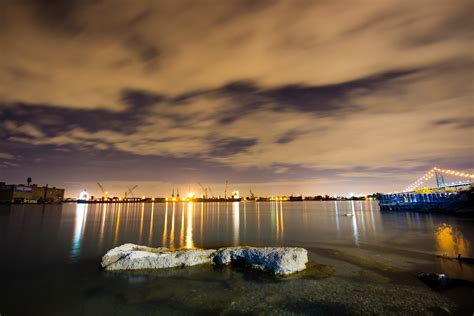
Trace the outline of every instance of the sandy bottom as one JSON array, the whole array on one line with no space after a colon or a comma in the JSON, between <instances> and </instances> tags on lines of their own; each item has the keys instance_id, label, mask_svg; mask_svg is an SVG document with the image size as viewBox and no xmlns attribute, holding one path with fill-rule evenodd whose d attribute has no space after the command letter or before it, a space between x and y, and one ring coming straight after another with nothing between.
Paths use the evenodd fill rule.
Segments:
<instances>
[{"instance_id":1,"label":"sandy bottom","mask_svg":"<svg viewBox=\"0 0 474 316\"><path fill-rule=\"evenodd\" d=\"M279 278L242 267L229 267L221 268L204 266L148 272L106 273L110 280L118 283L106 296L98 295L89 301L92 311L103 302L105 314L111 310L105 306L115 306L114 312L119 314L135 313L140 312L146 314L174 313L221 314L353 314L363 315L374 314L433 314L440 315L468 311L470 307L468 301L464 302L462 296L468 297L474 294L472 289L467 288L451 290L451 295L434 291L415 278L414 267L428 267L432 261L421 258L408 257L393 253L384 255L369 250L333 249L310 249L311 262L307 271L289 277ZM120 286L119 283L127 283L127 286ZM457 301L450 296L458 297ZM459 297L459 291L464 294Z\"/></svg>"},{"instance_id":2,"label":"sandy bottom","mask_svg":"<svg viewBox=\"0 0 474 316\"><path fill-rule=\"evenodd\" d=\"M438 271L444 267L430 255L398 252L394 250L383 253L378 249L324 248L308 248L311 262L307 271L287 277L277 277L244 267L217 267L208 265L155 271L107 272L99 269L97 262L93 261L85 264L78 270L58 271L53 267L40 275L26 272L13 278L7 284L8 292L2 294L2 308L6 315L46 314L51 315L112 315L217 314L334 314L369 315L374 314L425 315L472 314L474 292L473 288L458 288L440 293L434 291L416 278L416 273L421 271L432 272ZM469 275L471 267L464 267L464 272ZM32 286L32 274L37 278Z\"/></svg>"}]
</instances>

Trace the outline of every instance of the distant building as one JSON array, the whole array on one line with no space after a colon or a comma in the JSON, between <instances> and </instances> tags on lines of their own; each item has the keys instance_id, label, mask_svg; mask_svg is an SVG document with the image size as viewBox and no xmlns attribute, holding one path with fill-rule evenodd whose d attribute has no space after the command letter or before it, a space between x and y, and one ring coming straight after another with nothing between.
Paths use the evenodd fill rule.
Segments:
<instances>
[{"instance_id":1,"label":"distant building","mask_svg":"<svg viewBox=\"0 0 474 316\"><path fill-rule=\"evenodd\" d=\"M39 186L35 184L27 185L23 185L5 184L4 182L0 182L0 203L36 203L49 202L47 203L61 202L64 198L64 189L54 188L56 187Z\"/></svg>"}]
</instances>

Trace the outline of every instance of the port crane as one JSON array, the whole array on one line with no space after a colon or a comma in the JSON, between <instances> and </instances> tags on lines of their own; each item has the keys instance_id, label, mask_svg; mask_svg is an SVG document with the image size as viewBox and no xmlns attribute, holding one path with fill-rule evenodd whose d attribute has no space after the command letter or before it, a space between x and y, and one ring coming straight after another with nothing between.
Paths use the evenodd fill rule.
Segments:
<instances>
[{"instance_id":1,"label":"port crane","mask_svg":"<svg viewBox=\"0 0 474 316\"><path fill-rule=\"evenodd\" d=\"M97 184L102 192L103 194L103 200L108 200L108 192L105 191L102 185L98 182L97 183Z\"/></svg>"},{"instance_id":2,"label":"port crane","mask_svg":"<svg viewBox=\"0 0 474 316\"><path fill-rule=\"evenodd\" d=\"M204 195L203 196L204 199L207 199L208 197L208 192L207 188L206 188L200 183L197 184L201 187L201 188L203 192Z\"/></svg>"},{"instance_id":3,"label":"port crane","mask_svg":"<svg viewBox=\"0 0 474 316\"><path fill-rule=\"evenodd\" d=\"M252 199L256 198L255 197L255 196L251 189L249 189L250 197Z\"/></svg>"},{"instance_id":4,"label":"port crane","mask_svg":"<svg viewBox=\"0 0 474 316\"><path fill-rule=\"evenodd\" d=\"M127 187L128 190L129 191L125 192L125 199L127 199L129 193L131 197L134 198L134 196L133 191L139 186L137 185L136 185L132 187Z\"/></svg>"},{"instance_id":5,"label":"port crane","mask_svg":"<svg viewBox=\"0 0 474 316\"><path fill-rule=\"evenodd\" d=\"M214 195L210 186L208 186L208 191L211 197L214 197Z\"/></svg>"}]
</instances>

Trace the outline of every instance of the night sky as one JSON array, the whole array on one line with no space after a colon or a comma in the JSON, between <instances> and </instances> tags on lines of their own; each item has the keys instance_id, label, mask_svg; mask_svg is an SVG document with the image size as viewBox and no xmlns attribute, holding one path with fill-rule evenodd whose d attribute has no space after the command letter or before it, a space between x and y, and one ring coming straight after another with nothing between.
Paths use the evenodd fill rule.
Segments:
<instances>
[{"instance_id":1,"label":"night sky","mask_svg":"<svg viewBox=\"0 0 474 316\"><path fill-rule=\"evenodd\" d=\"M215 194L223 193L225 180L229 180L229 190L238 189L246 196L250 187L255 194L360 194L401 190L435 166L472 172L474 167L473 44L473 2L452 0L366 1L218 1L89 1L42 1L2 0L0 6L0 181L23 184L30 175L35 183L66 187L66 196L74 196L83 188L96 195L100 181L111 194L122 195L127 185L138 184L137 194L152 196L170 195L172 187L200 192L197 181L210 186Z\"/></svg>"}]
</instances>

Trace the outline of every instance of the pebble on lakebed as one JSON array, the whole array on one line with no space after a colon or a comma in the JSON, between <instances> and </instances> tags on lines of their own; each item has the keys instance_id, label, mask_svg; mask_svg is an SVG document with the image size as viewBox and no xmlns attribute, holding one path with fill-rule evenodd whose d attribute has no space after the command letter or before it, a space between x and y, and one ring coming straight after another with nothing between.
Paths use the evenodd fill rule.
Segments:
<instances>
[{"instance_id":1,"label":"pebble on lakebed","mask_svg":"<svg viewBox=\"0 0 474 316\"><path fill-rule=\"evenodd\" d=\"M304 270L308 261L307 249L296 247L231 247L216 249L183 249L174 251L167 248L154 248L128 243L109 250L102 258L101 266L108 271L133 270L146 270L198 265L205 264L227 265L233 263L242 263L253 268L274 273L276 275L287 275Z\"/></svg>"}]
</instances>

